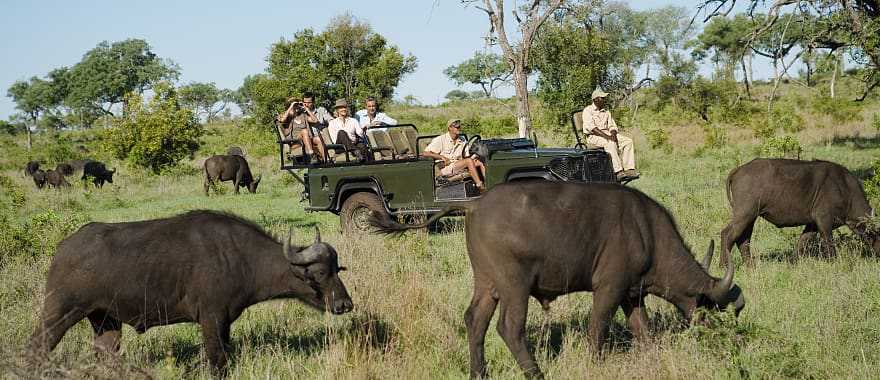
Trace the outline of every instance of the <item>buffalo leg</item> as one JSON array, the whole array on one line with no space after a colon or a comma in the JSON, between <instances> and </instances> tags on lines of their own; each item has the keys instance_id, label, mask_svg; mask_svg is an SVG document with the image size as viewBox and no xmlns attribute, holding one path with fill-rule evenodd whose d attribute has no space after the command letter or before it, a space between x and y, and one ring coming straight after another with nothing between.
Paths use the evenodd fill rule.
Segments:
<instances>
[{"instance_id":1,"label":"buffalo leg","mask_svg":"<svg viewBox=\"0 0 880 380\"><path fill-rule=\"evenodd\" d=\"M536 363L533 356L529 351L525 331L525 325L528 309L528 290L524 288L506 288L507 292L500 295L500 311L496 329L515 358L527 378L542 379L543 375Z\"/></svg>"},{"instance_id":2,"label":"buffalo leg","mask_svg":"<svg viewBox=\"0 0 880 380\"><path fill-rule=\"evenodd\" d=\"M622 307L627 318L628 325L635 338L640 340L646 338L649 332L648 320L643 296L638 297L630 297L623 302Z\"/></svg>"},{"instance_id":3,"label":"buffalo leg","mask_svg":"<svg viewBox=\"0 0 880 380\"><path fill-rule=\"evenodd\" d=\"M756 218L751 216L745 217L740 216L733 219L722 231L722 249L720 261L721 267L726 267L733 245L737 244L744 262L748 265L751 263L751 258L749 246L751 236Z\"/></svg>"},{"instance_id":4,"label":"buffalo leg","mask_svg":"<svg viewBox=\"0 0 880 380\"><path fill-rule=\"evenodd\" d=\"M94 345L97 353L115 353L120 349L121 328L122 326L120 321L114 318L105 312L96 311L88 315L89 320L95 333Z\"/></svg>"},{"instance_id":5,"label":"buffalo leg","mask_svg":"<svg viewBox=\"0 0 880 380\"><path fill-rule=\"evenodd\" d=\"M213 183L209 175L208 176L206 172L206 176L204 184L204 192L206 196L209 196L209 190Z\"/></svg>"},{"instance_id":6,"label":"buffalo leg","mask_svg":"<svg viewBox=\"0 0 880 380\"><path fill-rule=\"evenodd\" d=\"M485 378L487 374L485 363L485 356L484 341L486 332L498 303L497 299L492 296L491 286L485 285L475 284L474 293L470 305L465 314L465 321L467 329L470 357L470 376L473 378Z\"/></svg>"},{"instance_id":7,"label":"buffalo leg","mask_svg":"<svg viewBox=\"0 0 880 380\"><path fill-rule=\"evenodd\" d=\"M833 240L833 228L832 217L823 216L818 218L817 219L817 227L821 240L820 251L824 248L825 250L824 257L836 257L836 249Z\"/></svg>"},{"instance_id":8,"label":"buffalo leg","mask_svg":"<svg viewBox=\"0 0 880 380\"><path fill-rule=\"evenodd\" d=\"M212 366L214 371L221 374L225 373L227 362L227 354L229 353L230 323L223 318L214 319L208 318L200 322L204 348L209 361Z\"/></svg>"},{"instance_id":9,"label":"buffalo leg","mask_svg":"<svg viewBox=\"0 0 880 380\"><path fill-rule=\"evenodd\" d=\"M43 315L30 339L28 350L33 354L38 355L44 355L54 349L69 329L81 320L87 316L82 310L77 308L69 309L51 306L44 306Z\"/></svg>"},{"instance_id":10,"label":"buffalo leg","mask_svg":"<svg viewBox=\"0 0 880 380\"><path fill-rule=\"evenodd\" d=\"M235 194L239 194L239 186L241 186L243 179L242 170L238 170L235 175L234 184L234 192Z\"/></svg>"},{"instance_id":11,"label":"buffalo leg","mask_svg":"<svg viewBox=\"0 0 880 380\"><path fill-rule=\"evenodd\" d=\"M594 291L593 298L593 305L592 314L589 321L588 330L591 342L597 354L601 355L611 320L614 314L621 305L624 295L622 291L624 287L611 285Z\"/></svg>"},{"instance_id":12,"label":"buffalo leg","mask_svg":"<svg viewBox=\"0 0 880 380\"><path fill-rule=\"evenodd\" d=\"M796 258L800 256L806 256L809 252L811 243L813 242L817 234L817 227L812 224L807 224L804 229L798 240L796 247L795 256Z\"/></svg>"}]
</instances>

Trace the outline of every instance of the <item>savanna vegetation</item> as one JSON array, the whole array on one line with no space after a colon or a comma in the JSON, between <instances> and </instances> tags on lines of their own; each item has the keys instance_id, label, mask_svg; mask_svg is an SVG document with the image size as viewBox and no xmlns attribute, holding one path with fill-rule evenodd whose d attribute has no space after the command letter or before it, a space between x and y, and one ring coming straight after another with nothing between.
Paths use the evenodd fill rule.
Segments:
<instances>
[{"instance_id":1,"label":"savanna vegetation","mask_svg":"<svg viewBox=\"0 0 880 380\"><path fill-rule=\"evenodd\" d=\"M482 86L476 93L460 89L443 104L427 106L391 99L395 86L418 62L361 22L344 14L322 31L304 30L271 45L267 71L249 76L238 90L218 89L214 84L175 84L180 71L173 62L156 56L142 39L100 44L75 65L15 84L8 90L22 114L0 123L0 306L0 332L7 342L0 348L0 372L4 377L205 378L212 376L201 352L198 326L190 324L156 328L141 335L125 326L121 356L97 359L91 348L92 330L85 320L71 330L50 357L36 366L26 366L22 350L36 322L42 302L46 272L59 241L89 221L114 222L164 217L193 209L225 210L244 216L279 236L293 227L296 242L310 242L315 225L338 251L355 310L342 316L323 315L294 301L272 301L250 308L232 327L231 378L461 378L467 376L468 358L463 313L470 299L471 281L461 219L451 218L438 231L410 233L401 238L340 235L335 215L305 212L300 201L301 184L280 170L271 119L286 96L309 90L321 100L379 95L394 118L417 125L422 133L441 133L448 118L462 118L466 133L493 137L518 135L520 101L497 97L496 86L508 78L497 69L505 54L482 53L445 71L457 83ZM730 218L723 185L728 171L758 156L830 160L846 166L863 182L873 206L880 209L880 100L876 93L876 42L864 31L879 27L875 8L861 9L859 31L821 34L844 23L848 4L784 11L772 25L773 7L757 17L715 15L700 32L686 27L694 10L673 7L639 12L620 3L566 2L536 35L528 69L536 79L528 107L540 146L573 146L567 114L584 105L597 84L613 93L613 112L624 133L634 136L641 179L631 184L669 208L693 252L702 254ZM710 325L686 328L671 304L648 297L653 339L633 342L620 313L616 316L608 355L597 360L587 342L591 294L563 296L546 313L533 301L526 327L540 366L549 378L874 378L880 369L880 264L846 228L836 231L838 258L793 257L799 229L779 229L759 220L751 243L757 265L736 270L736 278L748 301L738 320L730 312L710 315ZM38 190L23 172L26 161L40 159L47 168L65 160L89 157L119 169L112 183L99 190L76 181L66 190ZM231 145L241 146L261 184L256 194L232 195L229 184L217 186L221 196L203 196L201 162ZM485 350L492 378L518 378L521 372L499 336L490 330ZM751 78L748 62L764 53L775 59L778 75L765 81ZM752 33L766 26L757 42L744 49ZM806 63L798 74L789 69L793 58ZM700 62L711 64L712 75L700 74ZM234 102L244 114L223 113Z\"/></svg>"}]
</instances>

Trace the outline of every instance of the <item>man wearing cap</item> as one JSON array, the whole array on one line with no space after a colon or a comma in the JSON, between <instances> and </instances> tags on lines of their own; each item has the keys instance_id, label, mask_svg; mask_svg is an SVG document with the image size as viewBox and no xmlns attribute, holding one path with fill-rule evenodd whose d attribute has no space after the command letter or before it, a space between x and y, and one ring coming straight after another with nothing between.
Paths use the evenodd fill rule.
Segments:
<instances>
[{"instance_id":1,"label":"man wearing cap","mask_svg":"<svg viewBox=\"0 0 880 380\"><path fill-rule=\"evenodd\" d=\"M618 133L619 129L609 111L605 106L605 98L608 94L598 88L593 91L591 96L593 104L585 107L582 114L583 120L583 131L587 136L587 143L600 146L611 156L613 169L618 180L630 180L638 178L639 174L635 169L635 162L632 139Z\"/></svg>"},{"instance_id":2,"label":"man wearing cap","mask_svg":"<svg viewBox=\"0 0 880 380\"><path fill-rule=\"evenodd\" d=\"M338 99L334 106L334 110L337 116L335 119L331 120L328 127L330 136L333 143L342 145L348 150L352 150L359 152L360 158L365 159L369 158L366 149L364 131L360 126L356 119L349 117L348 102L344 99Z\"/></svg>"},{"instance_id":3,"label":"man wearing cap","mask_svg":"<svg viewBox=\"0 0 880 380\"><path fill-rule=\"evenodd\" d=\"M461 123L459 119L450 119L447 124L447 133L441 135L436 137L431 141L422 154L423 157L427 157L444 162L440 171L440 175L451 176L467 170L477 187L481 190L485 190L485 186L483 180L486 174L486 169L482 162L474 156L462 158L462 153L467 142L461 134Z\"/></svg>"}]
</instances>

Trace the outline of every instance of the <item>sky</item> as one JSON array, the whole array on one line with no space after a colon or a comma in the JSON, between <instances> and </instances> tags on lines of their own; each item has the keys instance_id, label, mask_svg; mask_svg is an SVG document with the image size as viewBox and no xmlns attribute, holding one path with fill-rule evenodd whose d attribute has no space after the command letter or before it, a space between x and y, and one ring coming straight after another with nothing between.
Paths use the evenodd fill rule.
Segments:
<instances>
[{"instance_id":1,"label":"sky","mask_svg":"<svg viewBox=\"0 0 880 380\"><path fill-rule=\"evenodd\" d=\"M245 76L263 72L267 66L265 59L272 44L282 38L291 39L294 33L305 28L323 30L329 20L339 14L347 12L368 23L405 54L410 54L418 58L418 69L404 78L394 94L398 99L411 94L425 104L435 104L443 101L446 93L457 87L441 72L447 67L463 61L485 47L482 38L489 31L486 14L472 7L465 7L457 0L365 1L347 0L299 1L179 1L159 0L128 2L106 0L84 1L30 1L6 0L0 7L0 57L0 120L16 112L11 98L5 96L7 90L14 82L35 76L42 77L55 68L73 65L100 42L138 38L146 40L158 56L172 60L181 67L180 84L195 82L214 82L220 88L238 89ZM656 8L671 4L696 9L697 1L648 0L629 3L635 9Z\"/></svg>"}]
</instances>

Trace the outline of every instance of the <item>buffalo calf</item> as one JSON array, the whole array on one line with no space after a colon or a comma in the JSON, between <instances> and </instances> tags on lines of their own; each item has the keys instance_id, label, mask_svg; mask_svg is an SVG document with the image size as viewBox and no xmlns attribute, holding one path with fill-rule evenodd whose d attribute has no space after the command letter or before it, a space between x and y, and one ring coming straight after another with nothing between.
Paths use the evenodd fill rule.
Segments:
<instances>
[{"instance_id":1,"label":"buffalo calf","mask_svg":"<svg viewBox=\"0 0 880 380\"><path fill-rule=\"evenodd\" d=\"M122 324L128 324L141 334L151 327L192 321L200 325L206 356L215 369L224 370L229 352L230 326L248 306L267 300L281 298L295 298L316 309L341 314L352 310L352 303L338 272L346 269L338 265L336 251L328 244L322 242L318 233L313 244L306 246L293 246L289 234L284 243L279 242L254 223L233 215L209 211L194 211L178 216L162 219L122 223L89 223L60 242L48 272L42 315L30 340L29 349L34 355L44 355L53 349L69 329L82 319L88 319L94 332L96 350L114 352L119 350Z\"/></svg>"},{"instance_id":2,"label":"buffalo calf","mask_svg":"<svg viewBox=\"0 0 880 380\"><path fill-rule=\"evenodd\" d=\"M61 187L69 187L70 183L66 179L64 174L60 171L56 169L57 170L52 170L46 171L46 180L50 187L58 188Z\"/></svg>"},{"instance_id":3,"label":"buffalo calf","mask_svg":"<svg viewBox=\"0 0 880 380\"><path fill-rule=\"evenodd\" d=\"M372 223L382 231L391 232L423 227L455 210L464 210L466 217L466 241L473 274L473 297L465 315L472 377L485 377L484 338L495 310L500 307L497 331L528 377L542 377L533 356L528 350L525 329L529 297L533 297L546 308L558 296L581 291L593 291L593 306L589 324L589 336L594 348L602 350L611 319L621 307L635 336L648 334L648 319L644 301L647 294L652 294L673 303L690 322L696 308L722 309L731 304L738 314L745 302L740 290L733 282L733 266L729 266L723 278L712 277L707 270L712 256L712 242L702 264L697 262L682 238L672 217L664 207L637 190L618 185L553 182L502 183L473 202L447 207L422 225L405 225L394 222L385 214L373 216Z\"/></svg>"},{"instance_id":4,"label":"buffalo calf","mask_svg":"<svg viewBox=\"0 0 880 380\"><path fill-rule=\"evenodd\" d=\"M806 243L812 240L818 234L830 257L836 254L832 239L832 231L845 224L871 246L876 254L880 254L880 239L875 231L867 230L864 219L874 214L858 179L842 166L835 163L824 161L807 161L784 159L756 159L733 170L728 176L726 186L727 195L732 211L731 221L722 231L722 247L721 264L726 265L732 246L736 244L745 263L751 265L750 242L756 218L761 217L778 227L805 226L796 246L796 255L804 252Z\"/></svg>"},{"instance_id":5,"label":"buffalo calf","mask_svg":"<svg viewBox=\"0 0 880 380\"><path fill-rule=\"evenodd\" d=\"M223 181L233 181L234 189L235 194L239 194L239 187L246 186L250 193L255 193L261 178L259 175L255 180L253 177L246 159L239 155L214 155L206 160L204 166L205 172L204 191L206 196L209 195L209 190L214 180Z\"/></svg>"},{"instance_id":6,"label":"buffalo calf","mask_svg":"<svg viewBox=\"0 0 880 380\"><path fill-rule=\"evenodd\" d=\"M42 189L45 185L47 182L47 173L41 169L37 169L36 171L31 174L34 183L38 189Z\"/></svg>"}]
</instances>

